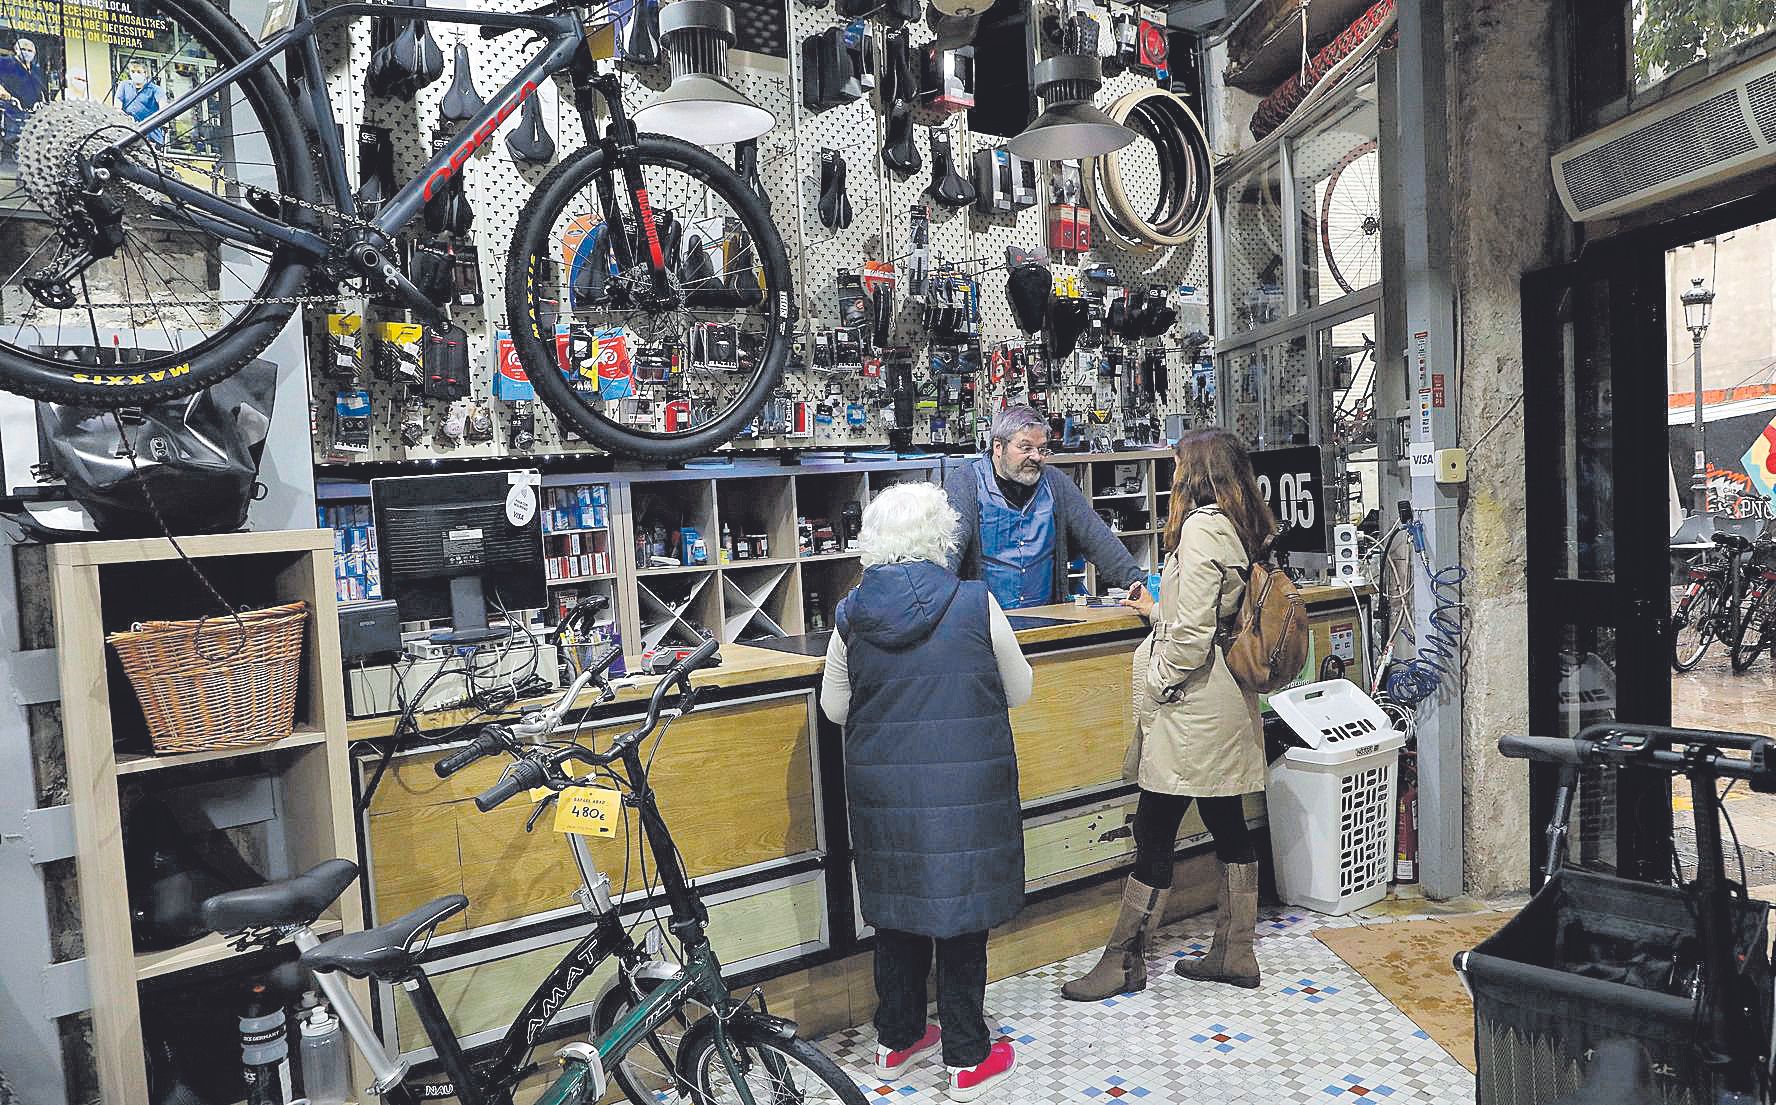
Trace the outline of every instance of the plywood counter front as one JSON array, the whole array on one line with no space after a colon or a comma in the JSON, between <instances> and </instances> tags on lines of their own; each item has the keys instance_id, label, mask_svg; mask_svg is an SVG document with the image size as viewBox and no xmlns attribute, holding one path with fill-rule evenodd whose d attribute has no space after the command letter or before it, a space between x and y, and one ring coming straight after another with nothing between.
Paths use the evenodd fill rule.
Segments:
<instances>
[{"instance_id":1,"label":"plywood counter front","mask_svg":"<svg viewBox=\"0 0 1776 1105\"><path fill-rule=\"evenodd\" d=\"M728 935L726 960L745 978L770 978L787 1000L813 1003L799 1014L821 1029L855 1020L855 993L868 971L835 979L824 963L850 963L868 932L855 910L843 789L841 733L818 715L819 658L736 644L722 648L722 665L695 678L709 692L696 714L675 724L658 751L651 778L688 870L746 939ZM482 815L471 799L497 779L503 761L485 760L443 781L433 764L471 735L465 731L448 743L405 751L394 760L362 819L370 914L386 921L439 894L464 893L470 909L442 927L432 956L441 994L472 1044L517 1010L528 989L586 928L571 896L581 877L548 814L527 834L532 805L520 799ZM1129 610L1060 605L1016 612L1065 622L1018 631L1036 674L1033 698L1012 712L1026 820L1027 881L1039 901L1028 914L1040 937L1015 924L997 939L1017 942L1018 954L996 952L995 974L1074 953L1098 936L1095 915L1104 910L1102 877L1129 861L1133 791L1120 777L1132 725L1131 654L1147 627ZM593 841L592 854L621 895L627 875L629 910L648 909L652 859L639 851L639 832L626 850L622 839ZM655 680L642 679L620 690L616 701L587 710L579 738L601 746L638 716ZM381 995L383 1024L398 1026L402 1051L418 1051L407 1011L395 993ZM446 733L471 720L463 711L438 711L419 716L425 733ZM389 736L393 718L354 721L350 735L359 740ZM379 742L361 746L359 787L373 769ZM1181 845L1201 842L1203 827L1192 814L1180 836ZM1074 908L1095 918L1074 928L1062 922ZM1254 795L1248 815L1260 822L1263 799ZM1203 906L1182 892L1180 904Z\"/></svg>"}]
</instances>

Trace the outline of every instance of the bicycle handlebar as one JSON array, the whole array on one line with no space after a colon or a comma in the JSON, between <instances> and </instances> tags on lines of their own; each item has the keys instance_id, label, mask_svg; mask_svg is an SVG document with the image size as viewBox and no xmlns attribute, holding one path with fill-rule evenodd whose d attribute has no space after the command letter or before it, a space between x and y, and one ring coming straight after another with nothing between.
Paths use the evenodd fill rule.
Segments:
<instances>
[{"instance_id":1,"label":"bicycle handlebar","mask_svg":"<svg viewBox=\"0 0 1776 1105\"><path fill-rule=\"evenodd\" d=\"M488 726L466 746L435 763L435 772L439 778L447 778L480 759L509 747L511 739L508 732L497 726Z\"/></svg>"},{"instance_id":2,"label":"bicycle handlebar","mask_svg":"<svg viewBox=\"0 0 1776 1105\"><path fill-rule=\"evenodd\" d=\"M1761 736L1720 731L1618 723L1590 725L1573 738L1547 738L1512 735L1500 738L1497 749L1507 757L1578 766L1594 763L1608 763L1620 766L1649 766L1680 774L1700 757L1718 776L1747 779L1757 791L1776 789L1776 742ZM1720 754L1723 749L1750 753L1747 759ZM1688 751L1672 751L1672 745L1683 745Z\"/></svg>"},{"instance_id":3,"label":"bicycle handlebar","mask_svg":"<svg viewBox=\"0 0 1776 1105\"><path fill-rule=\"evenodd\" d=\"M522 791L544 785L547 776L544 767L533 759L521 758L513 763L494 785L474 799L477 807L483 814L502 804Z\"/></svg>"},{"instance_id":4,"label":"bicycle handlebar","mask_svg":"<svg viewBox=\"0 0 1776 1105\"><path fill-rule=\"evenodd\" d=\"M680 716L693 710L700 692L689 684L689 674L709 664L719 650L720 640L708 638L660 679L651 696L646 716L642 724L615 739L607 752L597 753L575 744L559 750L542 749L518 759L496 784L475 799L478 809L486 813L522 791L542 786L566 785L562 780L570 782L560 769L562 764L571 759L599 767L607 766L620 758L657 727L667 694L676 686L683 688L678 710ZM441 762L438 774L445 775Z\"/></svg>"},{"instance_id":5,"label":"bicycle handlebar","mask_svg":"<svg viewBox=\"0 0 1776 1105\"><path fill-rule=\"evenodd\" d=\"M1574 738L1548 738L1512 735L1500 738L1497 746L1500 753L1507 757L1575 765L1582 765L1587 762L1592 745L1587 742Z\"/></svg>"}]
</instances>

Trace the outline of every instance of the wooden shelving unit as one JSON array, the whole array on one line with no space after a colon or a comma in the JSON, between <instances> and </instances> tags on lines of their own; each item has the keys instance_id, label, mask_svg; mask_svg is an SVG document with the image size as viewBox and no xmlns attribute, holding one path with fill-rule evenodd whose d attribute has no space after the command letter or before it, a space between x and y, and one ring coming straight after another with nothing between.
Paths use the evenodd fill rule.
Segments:
<instances>
[{"instance_id":1,"label":"wooden shelving unit","mask_svg":"<svg viewBox=\"0 0 1776 1105\"><path fill-rule=\"evenodd\" d=\"M132 787L172 786L192 767L209 777L236 767L274 781L283 854L270 857L272 877L284 877L330 857L356 858L347 757L345 704L340 669L331 531L304 530L181 538L185 553L217 579L243 581L241 599L255 604L304 600L310 608L295 732L280 741L252 748L165 756L116 749L116 740L132 741L140 728L131 688L108 672L106 635L153 607L152 616L188 617L202 614L188 570L169 541L157 539L62 544L49 547L48 556L88 981L101 1100L120 1103L148 1101L139 983L223 963L239 954L216 936L163 952L138 953L134 950L123 850L119 780ZM362 927L361 897L355 885L316 928L325 934Z\"/></svg>"}]
</instances>

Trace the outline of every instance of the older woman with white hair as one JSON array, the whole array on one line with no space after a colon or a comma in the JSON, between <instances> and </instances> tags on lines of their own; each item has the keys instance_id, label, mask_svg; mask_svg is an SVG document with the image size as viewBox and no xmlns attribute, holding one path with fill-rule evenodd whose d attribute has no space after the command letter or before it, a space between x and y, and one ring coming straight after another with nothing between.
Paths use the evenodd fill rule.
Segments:
<instances>
[{"instance_id":1,"label":"older woman with white hair","mask_svg":"<svg viewBox=\"0 0 1776 1105\"><path fill-rule=\"evenodd\" d=\"M824 672L820 703L828 718L845 726L845 762L862 916L876 928L877 1074L891 1082L917 1061L942 1048L951 1100L969 1102L1009 1076L1016 1060L1010 1042L992 1043L984 1016L988 930L1014 917L1023 903L1024 865L1017 764L1007 710L1028 700L1034 679L1006 617L984 582L960 580L946 565L957 547L959 518L941 489L931 484L901 484L883 491L864 512L861 534L862 581L839 605ZM926 979L936 954L939 1026L926 1024Z\"/></svg>"}]
</instances>

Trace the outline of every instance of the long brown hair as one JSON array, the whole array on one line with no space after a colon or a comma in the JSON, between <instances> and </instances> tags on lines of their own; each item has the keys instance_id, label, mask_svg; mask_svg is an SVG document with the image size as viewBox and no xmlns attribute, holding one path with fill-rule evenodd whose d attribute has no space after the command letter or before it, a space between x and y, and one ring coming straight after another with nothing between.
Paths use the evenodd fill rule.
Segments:
<instances>
[{"instance_id":1,"label":"long brown hair","mask_svg":"<svg viewBox=\"0 0 1776 1105\"><path fill-rule=\"evenodd\" d=\"M1177 549L1184 519L1193 509L1215 505L1232 521L1250 558L1258 561L1277 530L1276 520L1257 484L1249 455L1236 436L1223 428L1195 430L1181 438L1175 449L1176 462L1171 491L1171 510L1165 533L1165 549L1168 554Z\"/></svg>"}]
</instances>

